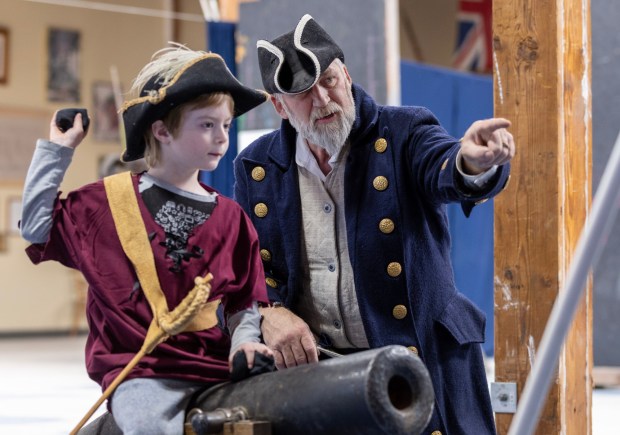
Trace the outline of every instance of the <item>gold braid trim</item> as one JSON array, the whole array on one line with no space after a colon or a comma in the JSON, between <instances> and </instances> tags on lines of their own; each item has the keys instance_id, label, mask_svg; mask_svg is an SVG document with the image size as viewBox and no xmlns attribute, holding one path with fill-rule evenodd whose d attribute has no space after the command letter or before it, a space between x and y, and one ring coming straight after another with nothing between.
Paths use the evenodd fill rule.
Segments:
<instances>
[{"instance_id":1,"label":"gold braid trim","mask_svg":"<svg viewBox=\"0 0 620 435\"><path fill-rule=\"evenodd\" d=\"M156 95L148 95L130 100L124 103L120 111L121 114L132 106L146 102L153 104L158 104L164 100L166 96L169 87L175 84L186 70L202 60L213 57L221 58L222 57L214 53L206 53L206 54L196 58L193 60L188 62L178 71L170 82L158 90Z\"/></svg>"}]
</instances>

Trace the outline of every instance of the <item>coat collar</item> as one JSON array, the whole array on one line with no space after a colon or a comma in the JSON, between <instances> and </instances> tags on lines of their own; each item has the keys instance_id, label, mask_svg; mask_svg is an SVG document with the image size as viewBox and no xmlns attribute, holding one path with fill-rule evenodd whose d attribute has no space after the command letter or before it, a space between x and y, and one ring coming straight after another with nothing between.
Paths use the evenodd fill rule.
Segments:
<instances>
[{"instance_id":1,"label":"coat collar","mask_svg":"<svg viewBox=\"0 0 620 435\"><path fill-rule=\"evenodd\" d=\"M366 93L362 87L356 84L353 84L352 89L356 110L356 118L349 137L352 147L356 146L359 141L363 139L366 135L374 129L378 119L379 108L372 97Z\"/></svg>"}]
</instances>

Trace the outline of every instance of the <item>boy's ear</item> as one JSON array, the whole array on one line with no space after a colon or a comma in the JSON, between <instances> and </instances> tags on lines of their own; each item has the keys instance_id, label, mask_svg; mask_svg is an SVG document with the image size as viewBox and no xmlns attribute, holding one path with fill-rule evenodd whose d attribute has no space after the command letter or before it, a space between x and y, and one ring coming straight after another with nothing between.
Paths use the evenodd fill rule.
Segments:
<instances>
[{"instance_id":1,"label":"boy's ear","mask_svg":"<svg viewBox=\"0 0 620 435\"><path fill-rule=\"evenodd\" d=\"M170 142L172 136L166 126L162 120L157 120L151 125L151 129L154 137L161 143L164 144Z\"/></svg>"}]
</instances>

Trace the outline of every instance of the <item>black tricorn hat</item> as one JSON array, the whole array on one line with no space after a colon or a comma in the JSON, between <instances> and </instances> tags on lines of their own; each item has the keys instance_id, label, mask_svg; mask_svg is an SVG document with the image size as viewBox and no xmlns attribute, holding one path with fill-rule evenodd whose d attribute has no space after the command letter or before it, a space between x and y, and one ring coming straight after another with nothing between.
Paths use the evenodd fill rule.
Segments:
<instances>
[{"instance_id":1,"label":"black tricorn hat","mask_svg":"<svg viewBox=\"0 0 620 435\"><path fill-rule=\"evenodd\" d=\"M310 15L306 14L301 19L293 31L284 34L269 42L265 40L258 40L257 46L259 65L265 90L270 93L297 94L304 92L316 84L320 76L336 58L344 62L344 54L340 48L329 35Z\"/></svg>"},{"instance_id":2,"label":"black tricorn hat","mask_svg":"<svg viewBox=\"0 0 620 435\"><path fill-rule=\"evenodd\" d=\"M125 133L125 149L122 155L122 161L128 162L140 159L144 156L146 145L144 135L153 122L163 118L171 110L180 105L190 101L203 94L215 92L228 92L234 100L234 117L239 116L266 101L269 96L265 92L248 88L236 79L227 67L222 57L214 53L207 53L189 61L167 84L162 85L160 77L155 77L148 81L141 90L140 97L126 102L121 109Z\"/></svg>"}]
</instances>

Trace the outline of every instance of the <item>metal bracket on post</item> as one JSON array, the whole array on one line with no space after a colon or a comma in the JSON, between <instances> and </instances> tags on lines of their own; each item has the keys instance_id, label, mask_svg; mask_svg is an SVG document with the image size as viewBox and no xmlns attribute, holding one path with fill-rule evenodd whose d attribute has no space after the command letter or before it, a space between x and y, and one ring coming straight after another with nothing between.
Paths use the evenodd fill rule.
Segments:
<instances>
[{"instance_id":1,"label":"metal bracket on post","mask_svg":"<svg viewBox=\"0 0 620 435\"><path fill-rule=\"evenodd\" d=\"M515 413L517 408L517 387L515 382L492 382L490 390L492 408L495 413Z\"/></svg>"}]
</instances>

